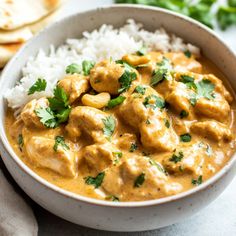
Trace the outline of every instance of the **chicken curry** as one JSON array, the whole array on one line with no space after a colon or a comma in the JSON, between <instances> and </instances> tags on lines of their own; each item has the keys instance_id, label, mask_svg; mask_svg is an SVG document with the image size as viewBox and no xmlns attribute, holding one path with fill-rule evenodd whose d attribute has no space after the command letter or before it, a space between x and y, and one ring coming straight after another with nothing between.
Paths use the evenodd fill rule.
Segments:
<instances>
[{"instance_id":1,"label":"chicken curry","mask_svg":"<svg viewBox=\"0 0 236 236\"><path fill-rule=\"evenodd\" d=\"M52 97L31 100L22 110L19 116L14 117L13 112L9 109L6 120L6 128L9 140L15 151L30 168L46 180L64 189L89 197L112 201L138 201L161 198L179 193L195 187L201 184L219 171L235 152L235 124L234 115L235 105L230 88L227 84L223 86L224 77L213 64L204 58L197 58L189 52L169 53L152 52L146 53L141 50L135 54L124 55L121 60L115 61L108 59L95 63L91 61L85 61L80 65L73 63L66 68L66 76L57 83ZM29 90L28 95L44 90L46 86L46 81L40 77Z\"/></svg>"}]
</instances>

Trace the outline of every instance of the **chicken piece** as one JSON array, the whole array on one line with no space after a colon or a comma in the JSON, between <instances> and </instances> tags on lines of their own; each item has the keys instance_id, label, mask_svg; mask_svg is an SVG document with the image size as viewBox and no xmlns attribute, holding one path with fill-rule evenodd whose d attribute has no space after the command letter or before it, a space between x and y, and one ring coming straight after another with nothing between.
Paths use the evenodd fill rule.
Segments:
<instances>
[{"instance_id":1,"label":"chicken piece","mask_svg":"<svg viewBox=\"0 0 236 236\"><path fill-rule=\"evenodd\" d=\"M87 164L91 170L95 171L94 175L95 174L97 174L113 164L114 164L119 161L117 156L120 152L116 147L109 142L102 144L96 144L88 146L85 147L83 151L83 156Z\"/></svg>"},{"instance_id":2,"label":"chicken piece","mask_svg":"<svg viewBox=\"0 0 236 236\"><path fill-rule=\"evenodd\" d=\"M94 142L102 143L107 141L106 135L105 137L103 128L104 129L105 125L104 123L106 119L110 117L110 115L95 108L90 107L86 106L79 106L74 108L73 108L70 114L69 119L68 125L66 127L67 132L68 132L70 138L74 141L81 136L82 132L86 133L87 134L92 138ZM116 125L116 119L113 117L111 117L115 123Z\"/></svg>"},{"instance_id":3,"label":"chicken piece","mask_svg":"<svg viewBox=\"0 0 236 236\"><path fill-rule=\"evenodd\" d=\"M48 107L49 103L47 99L43 97L44 98L37 99L39 100L34 99L27 103L20 114L21 118L26 126L30 128L39 128L41 129L46 127L40 122L40 118L36 115L35 110L40 108L44 108Z\"/></svg>"},{"instance_id":4,"label":"chicken piece","mask_svg":"<svg viewBox=\"0 0 236 236\"><path fill-rule=\"evenodd\" d=\"M183 174L183 173L192 174L196 176L199 176L203 174L203 170L202 167L204 163L207 152L204 146L198 144L200 143L197 143L190 146L187 146L175 151L172 155L173 156L168 156L163 159L162 163L165 169L170 173Z\"/></svg>"},{"instance_id":5,"label":"chicken piece","mask_svg":"<svg viewBox=\"0 0 236 236\"><path fill-rule=\"evenodd\" d=\"M198 99L194 109L198 114L214 119L218 121L224 121L228 116L230 111L230 107L227 101L223 98L221 94L217 93L215 93L215 98L210 100L202 97L203 98Z\"/></svg>"},{"instance_id":6,"label":"chicken piece","mask_svg":"<svg viewBox=\"0 0 236 236\"><path fill-rule=\"evenodd\" d=\"M124 66L123 68L121 64L118 64L113 61L108 60L104 60L96 64L94 68L90 71L90 83L93 89L99 93L103 92L107 92L113 95L117 95L120 87L119 77L120 78L124 72Z\"/></svg>"},{"instance_id":7,"label":"chicken piece","mask_svg":"<svg viewBox=\"0 0 236 236\"><path fill-rule=\"evenodd\" d=\"M229 128L225 125L216 121L205 121L201 122L197 122L192 124L191 127L191 131L195 133L205 137L211 139L215 141L219 141L223 140L226 141L230 141L232 138L232 134Z\"/></svg>"},{"instance_id":8,"label":"chicken piece","mask_svg":"<svg viewBox=\"0 0 236 236\"><path fill-rule=\"evenodd\" d=\"M27 156L30 160L35 166L43 168L47 168L58 173L59 174L66 177L75 177L77 173L76 166L77 159L76 154L73 150L72 145L66 141L67 148L59 144L56 151L54 147L55 143L55 139L47 138L40 136L32 136L28 137L24 135L25 144L24 146Z\"/></svg>"},{"instance_id":9,"label":"chicken piece","mask_svg":"<svg viewBox=\"0 0 236 236\"><path fill-rule=\"evenodd\" d=\"M137 138L135 134L128 133L124 133L123 135L122 133L122 136L118 138L115 144L118 147L123 150L129 150L131 146L131 144L136 143L137 143Z\"/></svg>"},{"instance_id":10,"label":"chicken piece","mask_svg":"<svg viewBox=\"0 0 236 236\"><path fill-rule=\"evenodd\" d=\"M133 66L137 66L142 64L146 64L150 62L151 58L150 55L146 55L142 56L134 55L128 54L130 55L126 55L122 57L122 60Z\"/></svg>"},{"instance_id":11,"label":"chicken piece","mask_svg":"<svg viewBox=\"0 0 236 236\"><path fill-rule=\"evenodd\" d=\"M89 89L90 88L89 81L88 77L82 75L76 74L72 75L66 75L63 79L58 82L58 86L64 89L66 93L69 97L69 102L70 104L77 100L81 95L83 93L87 92Z\"/></svg>"},{"instance_id":12,"label":"chicken piece","mask_svg":"<svg viewBox=\"0 0 236 236\"><path fill-rule=\"evenodd\" d=\"M176 136L171 127L169 128L165 126L165 121L169 119L166 111L156 106L159 102L161 103L165 100L153 89L151 87L147 87L144 95L136 97L137 94L134 93L126 99L123 103L119 108L119 113L125 122L131 126L135 129L140 132L141 137L141 141L145 148L150 149L154 149L160 151L170 151L174 149L178 141L176 138Z\"/></svg>"},{"instance_id":13,"label":"chicken piece","mask_svg":"<svg viewBox=\"0 0 236 236\"><path fill-rule=\"evenodd\" d=\"M132 155L124 160L122 164L119 166L107 171L104 180L103 184L103 188L110 194L117 196L122 200L130 200L130 198L133 200L141 200L154 199L158 197L163 197L169 195L178 193L183 187L179 184L173 188L168 182L168 177L165 173L160 164L156 163L156 165L152 164L149 158L145 157ZM115 177L110 174L115 172ZM110 183L113 182L113 184Z\"/></svg>"},{"instance_id":14,"label":"chicken piece","mask_svg":"<svg viewBox=\"0 0 236 236\"><path fill-rule=\"evenodd\" d=\"M202 71L202 66L193 56L189 57L188 57L183 53L166 53L165 56L166 57L171 60L174 66L174 70L177 71L183 72L184 71L189 71L197 73L201 73Z\"/></svg>"}]
</instances>

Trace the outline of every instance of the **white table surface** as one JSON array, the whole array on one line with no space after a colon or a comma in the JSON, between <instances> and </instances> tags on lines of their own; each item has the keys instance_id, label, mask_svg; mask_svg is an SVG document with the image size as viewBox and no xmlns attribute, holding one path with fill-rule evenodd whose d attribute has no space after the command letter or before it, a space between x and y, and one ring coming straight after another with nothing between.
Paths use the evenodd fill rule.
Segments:
<instances>
[{"instance_id":1,"label":"white table surface","mask_svg":"<svg viewBox=\"0 0 236 236\"><path fill-rule=\"evenodd\" d=\"M14 182L5 169L5 173L15 186L17 191L19 191L22 195L32 206L39 224L39 236L75 236L73 235L83 236L137 236L183 236L236 236L236 177L234 180L219 198L206 208L194 216L177 224L157 230L153 231L130 233L117 233L93 230L80 226L78 226L63 220L48 212L39 206L26 196ZM68 0L68 2L61 11L61 17L80 11L89 9L106 4L112 3L112 0ZM217 31L228 44L229 45L236 50L236 27L232 27L228 31L224 33Z\"/></svg>"}]
</instances>

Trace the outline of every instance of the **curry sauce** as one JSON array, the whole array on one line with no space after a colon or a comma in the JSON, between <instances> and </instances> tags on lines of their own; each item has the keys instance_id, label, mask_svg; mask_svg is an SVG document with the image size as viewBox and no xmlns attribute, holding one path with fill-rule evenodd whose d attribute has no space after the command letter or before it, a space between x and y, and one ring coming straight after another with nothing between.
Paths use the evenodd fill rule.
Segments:
<instances>
[{"instance_id":1,"label":"curry sauce","mask_svg":"<svg viewBox=\"0 0 236 236\"><path fill-rule=\"evenodd\" d=\"M78 69L73 65L66 67L67 75L57 83L53 98L42 98L30 101L22 110L19 116L15 117L12 110L8 110L6 121L6 129L10 143L17 154L33 171L51 183L69 191L94 198L113 201L138 201L161 198L186 191L199 185L217 173L231 157L235 150L235 121L234 117L235 107L234 95L224 76L210 61L203 57L199 58L185 53L169 53L151 52L144 55L137 54L125 55L120 61L106 60Z\"/></svg>"}]
</instances>

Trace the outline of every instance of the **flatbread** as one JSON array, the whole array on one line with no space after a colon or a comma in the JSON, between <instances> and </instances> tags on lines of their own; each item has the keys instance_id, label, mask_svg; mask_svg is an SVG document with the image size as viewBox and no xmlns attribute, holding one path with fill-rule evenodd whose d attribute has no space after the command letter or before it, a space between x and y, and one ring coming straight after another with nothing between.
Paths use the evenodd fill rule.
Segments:
<instances>
[{"instance_id":1,"label":"flatbread","mask_svg":"<svg viewBox=\"0 0 236 236\"><path fill-rule=\"evenodd\" d=\"M0 68L2 68L11 58L18 50L23 44L24 43L18 43L16 44L6 44L0 45Z\"/></svg>"},{"instance_id":2,"label":"flatbread","mask_svg":"<svg viewBox=\"0 0 236 236\"><path fill-rule=\"evenodd\" d=\"M30 28L28 27L24 27L13 31L8 31L0 30L0 44L18 43L22 43L25 42L30 39L33 35Z\"/></svg>"},{"instance_id":3,"label":"flatbread","mask_svg":"<svg viewBox=\"0 0 236 236\"><path fill-rule=\"evenodd\" d=\"M14 30L25 25L30 24L39 20L53 11L65 0L0 0L0 29L7 30Z\"/></svg>"}]
</instances>

